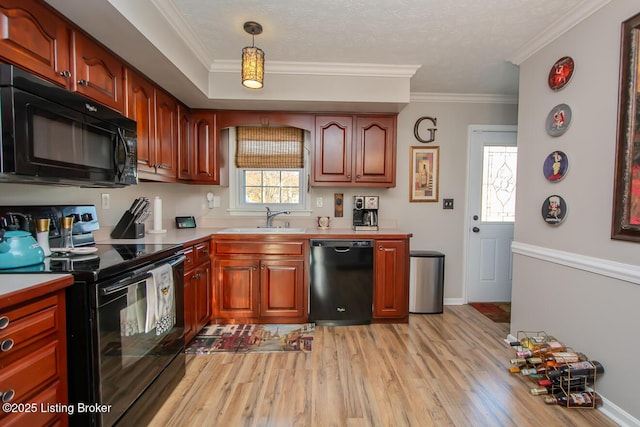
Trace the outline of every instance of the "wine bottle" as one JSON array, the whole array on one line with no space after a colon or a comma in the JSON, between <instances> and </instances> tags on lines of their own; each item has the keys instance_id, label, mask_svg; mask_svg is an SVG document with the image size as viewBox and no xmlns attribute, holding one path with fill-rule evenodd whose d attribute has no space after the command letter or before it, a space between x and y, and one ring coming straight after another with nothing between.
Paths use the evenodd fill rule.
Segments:
<instances>
[{"instance_id":1,"label":"wine bottle","mask_svg":"<svg viewBox=\"0 0 640 427\"><path fill-rule=\"evenodd\" d=\"M546 396L544 400L546 404L555 404L567 407L596 407L602 405L602 399L596 392L579 392L577 393L571 393L567 395L560 395Z\"/></svg>"},{"instance_id":2,"label":"wine bottle","mask_svg":"<svg viewBox=\"0 0 640 427\"><path fill-rule=\"evenodd\" d=\"M593 377L604 373L604 368L602 364L597 361L581 361L579 362L575 362L564 364L548 374L549 378L552 379L562 376L566 376L571 375L571 377L576 376L582 376Z\"/></svg>"},{"instance_id":3,"label":"wine bottle","mask_svg":"<svg viewBox=\"0 0 640 427\"><path fill-rule=\"evenodd\" d=\"M583 388L593 383L593 377L581 376L572 377L571 378L565 377L558 377L552 380L548 378L545 378L538 381L538 386L549 387L555 387L573 391L579 388Z\"/></svg>"},{"instance_id":4,"label":"wine bottle","mask_svg":"<svg viewBox=\"0 0 640 427\"><path fill-rule=\"evenodd\" d=\"M587 360L587 358L584 354L580 353L573 352L567 351L561 351L559 352L551 352L544 355L544 359L547 366L552 367L558 367L564 365L568 363L578 363L576 362Z\"/></svg>"},{"instance_id":5,"label":"wine bottle","mask_svg":"<svg viewBox=\"0 0 640 427\"><path fill-rule=\"evenodd\" d=\"M540 386L539 387L531 388L529 392L533 395L548 395L557 396L565 393L566 392L559 387L551 386L544 387ZM571 392L578 392L585 390L576 388Z\"/></svg>"}]
</instances>

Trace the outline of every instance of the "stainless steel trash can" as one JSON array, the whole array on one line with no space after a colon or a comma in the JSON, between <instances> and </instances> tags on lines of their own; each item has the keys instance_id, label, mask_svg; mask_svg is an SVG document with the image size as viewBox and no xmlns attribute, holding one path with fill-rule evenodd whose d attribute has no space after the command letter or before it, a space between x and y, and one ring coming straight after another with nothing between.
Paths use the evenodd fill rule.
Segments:
<instances>
[{"instance_id":1,"label":"stainless steel trash can","mask_svg":"<svg viewBox=\"0 0 640 427\"><path fill-rule=\"evenodd\" d=\"M409 313L425 314L434 314L443 312L444 275L444 265L445 255L437 251L414 250L410 252L410 276Z\"/></svg>"}]
</instances>

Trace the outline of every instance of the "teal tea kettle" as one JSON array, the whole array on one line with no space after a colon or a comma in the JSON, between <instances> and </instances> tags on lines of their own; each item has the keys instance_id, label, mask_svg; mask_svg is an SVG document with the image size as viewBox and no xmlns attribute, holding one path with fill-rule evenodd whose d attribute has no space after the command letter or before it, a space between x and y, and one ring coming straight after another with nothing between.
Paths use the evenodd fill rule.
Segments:
<instances>
[{"instance_id":1,"label":"teal tea kettle","mask_svg":"<svg viewBox=\"0 0 640 427\"><path fill-rule=\"evenodd\" d=\"M40 247L34 238L29 232L21 230L10 230L0 229L0 269L7 269L28 266L43 263L45 258L43 249Z\"/></svg>"}]
</instances>

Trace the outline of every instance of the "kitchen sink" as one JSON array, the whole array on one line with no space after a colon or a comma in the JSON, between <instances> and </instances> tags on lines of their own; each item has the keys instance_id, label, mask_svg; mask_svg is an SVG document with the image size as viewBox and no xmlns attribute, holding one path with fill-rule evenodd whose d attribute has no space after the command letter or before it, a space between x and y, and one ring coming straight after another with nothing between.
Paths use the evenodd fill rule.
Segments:
<instances>
[{"instance_id":1,"label":"kitchen sink","mask_svg":"<svg viewBox=\"0 0 640 427\"><path fill-rule=\"evenodd\" d=\"M303 234L306 232L306 228L300 228L292 227L288 228L284 227L234 227L220 230L218 233L229 234Z\"/></svg>"}]
</instances>

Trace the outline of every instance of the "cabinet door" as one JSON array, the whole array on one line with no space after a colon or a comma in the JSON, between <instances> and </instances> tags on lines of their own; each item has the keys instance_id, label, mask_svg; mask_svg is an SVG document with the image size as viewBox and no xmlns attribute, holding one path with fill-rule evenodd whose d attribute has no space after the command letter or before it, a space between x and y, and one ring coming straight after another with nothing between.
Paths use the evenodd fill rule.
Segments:
<instances>
[{"instance_id":1,"label":"cabinet door","mask_svg":"<svg viewBox=\"0 0 640 427\"><path fill-rule=\"evenodd\" d=\"M306 300L304 290L305 289L304 276L304 264L303 260L262 260L260 267L260 316L263 318L284 317L289 318L299 318L305 316Z\"/></svg>"},{"instance_id":2,"label":"cabinet door","mask_svg":"<svg viewBox=\"0 0 640 427\"><path fill-rule=\"evenodd\" d=\"M352 137L353 129L351 116L316 116L315 127L315 143L313 165L313 174L314 182L319 183L325 182L334 183L350 183L352 180Z\"/></svg>"},{"instance_id":3,"label":"cabinet door","mask_svg":"<svg viewBox=\"0 0 640 427\"><path fill-rule=\"evenodd\" d=\"M196 269L194 288L193 290L194 300L194 325L196 334L200 332L210 321L211 315L211 292L212 288L211 283L211 263L208 261Z\"/></svg>"},{"instance_id":4,"label":"cabinet door","mask_svg":"<svg viewBox=\"0 0 640 427\"><path fill-rule=\"evenodd\" d=\"M215 262L215 277L216 303L214 315L216 317L232 319L255 318L259 317L259 259L227 259L217 258Z\"/></svg>"},{"instance_id":5,"label":"cabinet door","mask_svg":"<svg viewBox=\"0 0 640 427\"><path fill-rule=\"evenodd\" d=\"M195 298L194 291L195 287L194 280L195 270L185 272L184 277L184 318L185 340L185 344L187 344L196 336L195 317Z\"/></svg>"},{"instance_id":6,"label":"cabinet door","mask_svg":"<svg viewBox=\"0 0 640 427\"><path fill-rule=\"evenodd\" d=\"M408 243L403 240L379 240L375 242L374 261L374 318L402 318L408 316Z\"/></svg>"},{"instance_id":7,"label":"cabinet door","mask_svg":"<svg viewBox=\"0 0 640 427\"><path fill-rule=\"evenodd\" d=\"M156 125L155 164L156 174L171 178L177 178L177 147L178 131L177 108L177 102L174 98L162 91L156 89Z\"/></svg>"},{"instance_id":8,"label":"cabinet door","mask_svg":"<svg viewBox=\"0 0 640 427\"><path fill-rule=\"evenodd\" d=\"M395 171L396 139L395 135L396 121L395 116L387 116L371 117L357 116L356 121L356 156L355 169L356 173L354 181L358 183L366 183L395 184Z\"/></svg>"},{"instance_id":9,"label":"cabinet door","mask_svg":"<svg viewBox=\"0 0 640 427\"><path fill-rule=\"evenodd\" d=\"M75 55L75 77L72 85L72 89L89 97L102 104L121 112L124 110L123 93L123 65L120 59L80 32L73 32Z\"/></svg>"},{"instance_id":10,"label":"cabinet door","mask_svg":"<svg viewBox=\"0 0 640 427\"><path fill-rule=\"evenodd\" d=\"M40 1L30 0L0 0L0 57L5 60L18 65L64 87L68 87L71 75L70 30L64 21L55 14Z\"/></svg>"},{"instance_id":11,"label":"cabinet door","mask_svg":"<svg viewBox=\"0 0 640 427\"><path fill-rule=\"evenodd\" d=\"M194 112L191 117L192 121L192 142L193 174L192 179L195 181L209 183L217 183L219 179L218 168L216 118L215 114L210 111L203 111L201 112Z\"/></svg>"},{"instance_id":12,"label":"cabinet door","mask_svg":"<svg viewBox=\"0 0 640 427\"><path fill-rule=\"evenodd\" d=\"M191 134L191 113L186 107L181 104L178 104L178 174L178 178L184 180L191 180L193 177L193 162Z\"/></svg>"},{"instance_id":13,"label":"cabinet door","mask_svg":"<svg viewBox=\"0 0 640 427\"><path fill-rule=\"evenodd\" d=\"M127 70L127 89L126 94L127 100L126 104L125 115L129 118L136 121L137 125L137 151L138 167L140 171L145 170L149 172L155 172L153 165L155 161L155 88L153 84L138 74L130 70Z\"/></svg>"}]
</instances>

